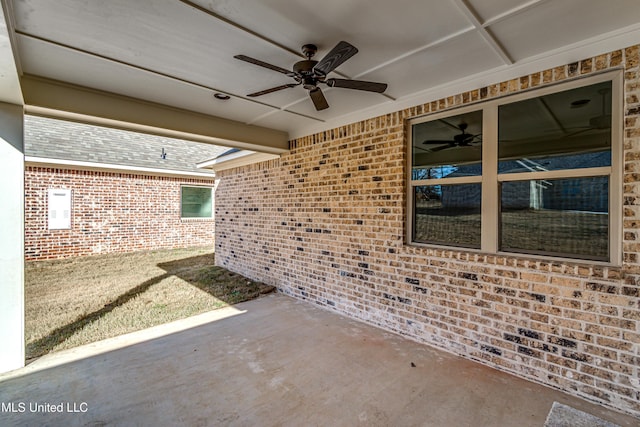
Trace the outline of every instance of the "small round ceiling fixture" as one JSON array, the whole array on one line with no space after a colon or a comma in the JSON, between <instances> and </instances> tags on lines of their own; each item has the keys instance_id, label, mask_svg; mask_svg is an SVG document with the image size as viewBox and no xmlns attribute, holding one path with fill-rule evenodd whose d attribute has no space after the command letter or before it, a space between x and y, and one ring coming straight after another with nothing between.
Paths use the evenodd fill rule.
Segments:
<instances>
[{"instance_id":1,"label":"small round ceiling fixture","mask_svg":"<svg viewBox=\"0 0 640 427\"><path fill-rule=\"evenodd\" d=\"M571 108L580 108L585 106L590 103L590 99L580 99L572 102L571 103Z\"/></svg>"},{"instance_id":2,"label":"small round ceiling fixture","mask_svg":"<svg viewBox=\"0 0 640 427\"><path fill-rule=\"evenodd\" d=\"M230 99L230 96L222 93L215 93L214 96L216 99L225 101Z\"/></svg>"}]
</instances>

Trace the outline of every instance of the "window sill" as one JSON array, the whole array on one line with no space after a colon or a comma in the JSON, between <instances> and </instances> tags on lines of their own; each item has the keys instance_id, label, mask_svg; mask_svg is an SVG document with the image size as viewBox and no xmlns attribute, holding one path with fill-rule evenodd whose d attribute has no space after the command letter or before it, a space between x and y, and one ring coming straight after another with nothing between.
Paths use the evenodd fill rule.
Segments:
<instances>
[{"instance_id":1,"label":"window sill","mask_svg":"<svg viewBox=\"0 0 640 427\"><path fill-rule=\"evenodd\" d=\"M526 261L538 261L548 263L580 267L597 267L618 269L622 267L622 263L618 263L609 261L602 261L572 258L559 257L520 253L498 251L494 253L490 252L486 252L479 249L440 245L412 242L404 245L409 247L442 252L446 252L467 253L473 256L474 255L486 257L498 257L514 259Z\"/></svg>"}]
</instances>

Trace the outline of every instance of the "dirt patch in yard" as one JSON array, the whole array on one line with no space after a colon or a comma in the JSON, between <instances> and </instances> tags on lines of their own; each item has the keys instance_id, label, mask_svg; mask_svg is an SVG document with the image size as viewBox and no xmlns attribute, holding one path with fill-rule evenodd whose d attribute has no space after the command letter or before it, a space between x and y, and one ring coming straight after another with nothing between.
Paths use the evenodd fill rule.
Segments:
<instances>
[{"instance_id":1,"label":"dirt patch in yard","mask_svg":"<svg viewBox=\"0 0 640 427\"><path fill-rule=\"evenodd\" d=\"M250 280L240 275L214 265L214 254L212 248L193 248L187 249L148 251L125 254L112 254L53 261L28 262L25 266L25 332L27 361L50 352L74 347L176 320L254 298L274 290L272 286Z\"/></svg>"}]
</instances>

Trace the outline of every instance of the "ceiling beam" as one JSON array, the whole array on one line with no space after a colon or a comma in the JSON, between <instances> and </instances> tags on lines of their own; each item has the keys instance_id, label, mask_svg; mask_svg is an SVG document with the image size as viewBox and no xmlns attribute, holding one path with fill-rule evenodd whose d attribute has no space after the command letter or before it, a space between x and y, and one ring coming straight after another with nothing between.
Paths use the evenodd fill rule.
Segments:
<instances>
[{"instance_id":1,"label":"ceiling beam","mask_svg":"<svg viewBox=\"0 0 640 427\"><path fill-rule=\"evenodd\" d=\"M25 74L21 80L26 112L32 114L152 134L274 154L280 154L289 150L288 133L182 109L175 108L142 100Z\"/></svg>"},{"instance_id":2,"label":"ceiling beam","mask_svg":"<svg viewBox=\"0 0 640 427\"><path fill-rule=\"evenodd\" d=\"M485 28L491 25L493 25L513 16L518 14L523 13L546 2L551 0L529 0L528 2L516 6L511 9L507 9L503 12L483 22L483 25Z\"/></svg>"},{"instance_id":3,"label":"ceiling beam","mask_svg":"<svg viewBox=\"0 0 640 427\"><path fill-rule=\"evenodd\" d=\"M227 18L226 18L210 9L199 5L189 0L177 0L182 3L198 11L206 14L216 19L242 31L260 39L268 43L303 59L306 59L301 50L295 50L277 42L276 41L248 28L237 23Z\"/></svg>"},{"instance_id":4,"label":"ceiling beam","mask_svg":"<svg viewBox=\"0 0 640 427\"><path fill-rule=\"evenodd\" d=\"M468 3L467 0L454 0L454 2L458 8L467 18L472 24L479 34L502 60L507 65L512 65L514 61L505 49L487 29L483 25L476 13Z\"/></svg>"}]
</instances>

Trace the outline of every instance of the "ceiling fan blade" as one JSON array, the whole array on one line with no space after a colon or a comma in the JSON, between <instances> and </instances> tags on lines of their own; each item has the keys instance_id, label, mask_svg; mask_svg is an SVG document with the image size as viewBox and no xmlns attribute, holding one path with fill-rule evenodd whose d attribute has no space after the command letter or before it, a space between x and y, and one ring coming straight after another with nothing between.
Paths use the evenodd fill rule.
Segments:
<instances>
[{"instance_id":1,"label":"ceiling fan blade","mask_svg":"<svg viewBox=\"0 0 640 427\"><path fill-rule=\"evenodd\" d=\"M253 58L243 55L235 55L234 58L256 65L282 73L289 76L295 76L295 74L291 71Z\"/></svg>"},{"instance_id":2,"label":"ceiling fan blade","mask_svg":"<svg viewBox=\"0 0 640 427\"><path fill-rule=\"evenodd\" d=\"M331 87L335 87L352 89L379 93L383 93L387 89L387 84L383 83L371 82L367 81L344 79L332 79L327 79L326 83Z\"/></svg>"},{"instance_id":3,"label":"ceiling fan blade","mask_svg":"<svg viewBox=\"0 0 640 427\"><path fill-rule=\"evenodd\" d=\"M287 84L275 87L257 92L252 93L247 95L249 97L255 97L263 95L277 91L297 86L298 84L291 83L293 84Z\"/></svg>"},{"instance_id":4,"label":"ceiling fan blade","mask_svg":"<svg viewBox=\"0 0 640 427\"><path fill-rule=\"evenodd\" d=\"M468 126L469 125L464 122L462 122L458 125L456 125L444 119L439 119L439 121L459 131L463 131L463 129L467 129Z\"/></svg>"},{"instance_id":5,"label":"ceiling fan blade","mask_svg":"<svg viewBox=\"0 0 640 427\"><path fill-rule=\"evenodd\" d=\"M347 42L343 41L340 41L313 69L317 74L326 75L357 53L358 49Z\"/></svg>"},{"instance_id":6,"label":"ceiling fan blade","mask_svg":"<svg viewBox=\"0 0 640 427\"><path fill-rule=\"evenodd\" d=\"M456 142L452 140L427 140L422 143L422 144L426 144L430 145L435 144L439 145L444 144L455 144Z\"/></svg>"},{"instance_id":7,"label":"ceiling fan blade","mask_svg":"<svg viewBox=\"0 0 640 427\"><path fill-rule=\"evenodd\" d=\"M316 88L309 91L309 94L311 98L316 109L316 110L320 111L325 109L329 107L329 106L326 99L323 94L320 88Z\"/></svg>"},{"instance_id":8,"label":"ceiling fan blade","mask_svg":"<svg viewBox=\"0 0 640 427\"><path fill-rule=\"evenodd\" d=\"M443 146L435 147L429 150L430 152L434 152L441 151L447 149L453 148L456 146L452 145L441 145Z\"/></svg>"}]
</instances>

